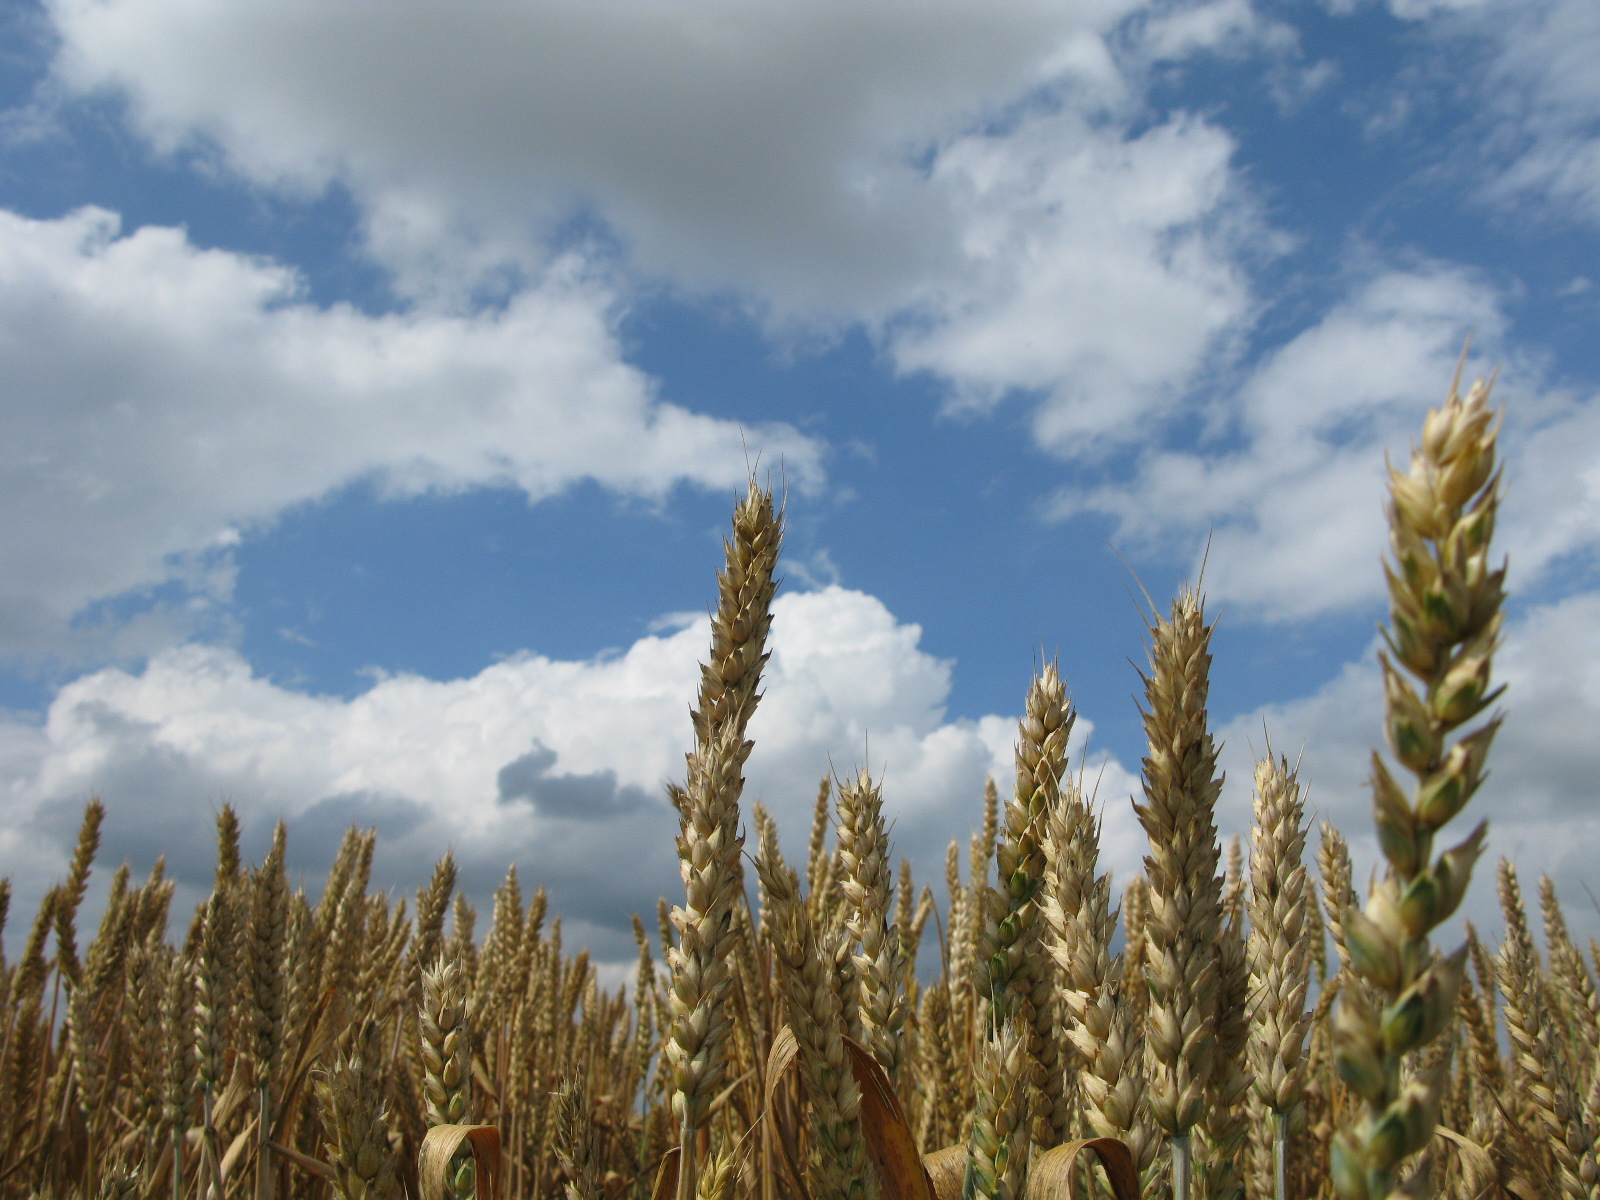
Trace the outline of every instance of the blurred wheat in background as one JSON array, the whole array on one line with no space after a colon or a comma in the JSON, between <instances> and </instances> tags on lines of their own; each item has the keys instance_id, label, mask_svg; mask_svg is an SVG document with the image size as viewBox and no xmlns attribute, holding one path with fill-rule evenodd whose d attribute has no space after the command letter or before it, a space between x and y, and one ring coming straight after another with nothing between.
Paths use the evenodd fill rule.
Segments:
<instances>
[{"instance_id":1,"label":"blurred wheat in background","mask_svg":"<svg viewBox=\"0 0 1600 1200\"><path fill-rule=\"evenodd\" d=\"M1600 946L1574 946L1548 880L1539 887L1543 945L1532 935L1515 867L1500 863L1503 937L1437 950L1484 846L1484 825L1437 855L1434 841L1477 791L1497 727L1491 667L1500 632L1504 572L1490 551L1499 489L1489 388L1480 382L1429 414L1407 469L1391 469L1385 742L1370 764L1376 827L1386 869L1360 901L1344 837L1325 825L1310 873L1302 780L1269 741L1254 774L1254 826L1225 853L1213 811L1222 786L1207 711L1211 627L1198 589L1149 614L1143 793L1133 804L1150 840L1144 875L1119 884L1098 868L1099 807L1065 755L1075 711L1058 664L1040 666L1017 735L1015 787L977 797L964 879L960 836L951 842L942 889L919 884L891 848L892 799L866 770L820 783L806 862L786 864L769 814L740 807L783 533L783 511L754 480L735 512L677 806L683 897L661 903L656 937L635 917L639 967L631 987L606 992L584 950L570 954L541 890L526 898L514 867L499 890L483 941L448 852L409 908L369 889L375 834L349 830L317 905L287 885L283 826L260 867L245 867L233 810L220 813L215 885L176 944L169 940L170 880L115 874L101 928L81 947L77 927L105 809L88 805L68 879L47 894L0 981L0 1197L339 1197L886 1200L1113 1195L1232 1200L1238 1197L1600 1197L1594 1130L1600 1118ZM11 889L0 880L0 931Z\"/></svg>"}]
</instances>

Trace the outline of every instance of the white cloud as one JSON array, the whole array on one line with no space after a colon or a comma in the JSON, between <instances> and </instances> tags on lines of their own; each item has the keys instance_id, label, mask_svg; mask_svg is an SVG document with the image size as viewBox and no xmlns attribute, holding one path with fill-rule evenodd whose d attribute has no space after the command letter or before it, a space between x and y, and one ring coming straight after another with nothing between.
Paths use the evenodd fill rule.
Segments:
<instances>
[{"instance_id":1,"label":"white cloud","mask_svg":"<svg viewBox=\"0 0 1600 1200\"><path fill-rule=\"evenodd\" d=\"M1116 539L1139 551L1190 552L1210 535L1206 582L1213 600L1268 619L1302 619L1375 602L1383 581L1374 566L1385 545L1383 454L1404 464L1426 409L1442 402L1468 332L1479 337L1466 379L1509 356L1496 396L1509 412L1504 446L1509 484L1501 541L1511 549L1518 586L1530 585L1560 556L1592 550L1600 540L1600 401L1542 392L1539 371L1506 349L1498 298L1481 280L1462 270L1439 267L1385 273L1371 279L1317 323L1268 356L1220 404L1211 439L1198 445L1151 445L1128 476L1096 487L1062 490L1048 510L1058 518L1089 510L1114 517Z\"/></svg>"},{"instance_id":2,"label":"white cloud","mask_svg":"<svg viewBox=\"0 0 1600 1200\"><path fill-rule=\"evenodd\" d=\"M213 146L232 168L266 187L317 189L336 179L349 188L363 214L369 247L411 293L441 304L510 269L536 269L552 232L577 215L614 235L628 267L691 291L731 289L778 332L862 321L879 332L900 369L937 371L964 401L986 402L1017 388L1043 397L1035 433L1050 449L1078 453L1171 401L1247 315L1251 297L1236 259L1245 236L1257 247L1271 243L1234 177L1231 139L1212 124L1184 115L1152 121L1139 91L1155 57L1292 51L1292 35L1239 0L1198 3L893 3L651 4L636 0L520 6L389 4L379 24L364 6L253 0L199 6L185 0L56 0L49 6L62 42L56 72L68 89L125 95L134 123L160 147Z\"/></svg>"},{"instance_id":3,"label":"white cloud","mask_svg":"<svg viewBox=\"0 0 1600 1200\"><path fill-rule=\"evenodd\" d=\"M1442 835L1439 850L1460 841L1480 818L1490 821L1488 850L1475 871L1473 887L1462 911L1486 935L1498 938L1501 927L1494 886L1495 861L1503 855L1516 863L1527 900L1534 902L1540 872L1554 879L1577 938L1600 934L1600 918L1584 889L1594 889L1593 866L1600 857L1600 820L1594 813L1594 729L1600 726L1600 594L1589 593L1530 610L1508 626L1505 645L1496 662L1496 678L1508 688L1500 705L1507 717L1489 758L1489 777L1461 817ZM1268 706L1234 720L1222 731L1230 779L1243 782L1229 789L1223 826L1243 830L1248 819L1249 742L1260 752L1264 722L1277 749L1292 759L1304 748L1303 782L1309 783L1309 804L1350 838L1357 857L1356 888L1363 893L1369 870L1378 862L1367 780L1371 749L1382 744L1382 691L1373 648L1314 694L1288 704Z\"/></svg>"},{"instance_id":4,"label":"white cloud","mask_svg":"<svg viewBox=\"0 0 1600 1200\"><path fill-rule=\"evenodd\" d=\"M1590 0L1387 0L1386 6L1398 18L1417 23L1445 51L1428 86L1458 86L1462 61L1485 62L1472 68L1471 101L1480 106L1481 128L1473 132L1473 148L1486 152L1482 160L1470 162L1477 193L1524 216L1531 207L1592 223L1600 220L1600 138L1595 131L1600 115L1600 78L1593 65L1600 53L1600 9ZM1335 12L1348 13L1358 7L1354 0L1323 0ZM1411 113L1410 99L1396 95L1393 109L1402 119Z\"/></svg>"},{"instance_id":5,"label":"white cloud","mask_svg":"<svg viewBox=\"0 0 1600 1200\"><path fill-rule=\"evenodd\" d=\"M201 600L227 598L226 549L245 527L271 521L283 508L366 478L393 494L509 485L537 500L586 477L621 492L659 498L679 482L723 488L743 481L746 439L805 486L819 479L819 447L787 426L742 428L656 400L651 380L622 361L613 330L618 303L603 281L563 259L499 311L458 317L420 312L371 317L346 306L318 307L304 300L294 273L270 262L194 246L180 229L145 227L122 236L114 214L86 208L51 222L0 212L0 482L7 512L0 552L9 569L0 591L0 652L64 651L72 642L68 622L93 600L179 578Z\"/></svg>"},{"instance_id":6,"label":"white cloud","mask_svg":"<svg viewBox=\"0 0 1600 1200\"><path fill-rule=\"evenodd\" d=\"M70 87L124 91L140 127L165 148L208 139L243 173L271 185L317 189L336 177L350 184L392 234L408 225L428 236L458 223L478 237L519 239L591 204L621 231L645 267L723 286L730 263L738 263L736 281L809 306L894 285L919 263L944 216L904 162L907 150L933 141L1037 81L1038 66L1076 31L1098 27L1130 7L1130 0L1106 0L1085 10L1051 4L895 3L653 4L641 0L513 6L392 3L379 14L363 5L242 0L211 6L177 0L63 0L50 6L62 43L57 73Z\"/></svg>"},{"instance_id":7,"label":"white cloud","mask_svg":"<svg viewBox=\"0 0 1600 1200\"><path fill-rule=\"evenodd\" d=\"M1289 25L1263 17L1248 0L1211 0L1205 3L1177 7L1154 13L1139 31L1138 50L1152 60L1180 60L1200 52L1210 52L1232 57L1241 57L1262 48L1289 55L1298 49L1299 38Z\"/></svg>"},{"instance_id":8,"label":"white cloud","mask_svg":"<svg viewBox=\"0 0 1600 1200\"><path fill-rule=\"evenodd\" d=\"M1018 388L1041 396L1033 430L1040 444L1066 456L1083 456L1144 432L1153 411L1175 401L1225 333L1238 326L1250 307L1249 289L1230 253L1235 235L1250 221L1230 173L1231 138L1206 122L1179 118L1131 139L1070 112L1033 115L1002 136L975 134L952 143L935 163L934 177L960 198L968 270L935 286L923 304L924 318L895 333L892 351L902 371L931 370L952 381L962 405L990 405Z\"/></svg>"},{"instance_id":9,"label":"white cloud","mask_svg":"<svg viewBox=\"0 0 1600 1200\"><path fill-rule=\"evenodd\" d=\"M210 811L224 798L234 803L258 848L280 813L289 821L291 856L313 889L345 825L376 823L380 832L377 885L409 890L424 883L433 860L452 844L480 909L512 860L527 887L545 883L576 937L620 958L628 952L627 913L678 893L672 817L662 785L681 776L690 732L687 714L710 633L702 615L669 635L644 637L619 656L576 663L523 655L449 683L392 675L351 700L303 695L260 678L232 650L190 644L160 653L138 674L105 668L62 687L41 726L0 723L0 757L8 789L0 826L0 872L13 875L18 895L12 911L26 913L65 865L84 799L98 793L108 806L105 863L131 855L142 869L161 852L184 885L205 888L212 865ZM919 627L901 623L873 596L832 587L778 598L764 700L754 719L746 807L761 798L776 815L791 854L802 854L818 778L832 766L842 776L866 761L883 779L896 853L912 856L922 882L939 883L947 839L966 836L979 820L983 778L993 772L1003 788L1011 784L1015 718L946 719L951 666L918 649ZM1127 794L1130 778L1115 762L1108 764L1104 795ZM1090 731L1082 720L1075 751Z\"/></svg>"},{"instance_id":10,"label":"white cloud","mask_svg":"<svg viewBox=\"0 0 1600 1200\"><path fill-rule=\"evenodd\" d=\"M1497 85L1492 107L1503 122L1503 141L1519 154L1508 171L1484 183L1489 195L1511 204L1557 204L1592 223L1600 221L1600 87L1594 65L1600 55L1600 8L1586 0L1537 0L1533 3L1487 5L1481 12L1484 32L1501 45L1494 68Z\"/></svg>"}]
</instances>

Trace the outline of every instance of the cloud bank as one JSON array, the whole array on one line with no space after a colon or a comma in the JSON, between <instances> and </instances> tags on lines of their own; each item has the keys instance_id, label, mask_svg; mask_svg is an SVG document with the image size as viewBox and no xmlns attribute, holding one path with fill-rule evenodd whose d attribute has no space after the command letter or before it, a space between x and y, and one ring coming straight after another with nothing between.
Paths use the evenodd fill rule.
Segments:
<instances>
[{"instance_id":1,"label":"cloud bank","mask_svg":"<svg viewBox=\"0 0 1600 1200\"><path fill-rule=\"evenodd\" d=\"M397 674L350 700L304 695L260 677L231 649L193 644L160 652L138 673L107 667L62 687L41 725L0 724L0 778L7 780L0 851L17 891L13 912L27 913L66 866L85 800L98 794L108 806L102 866L130 857L143 870L161 853L190 903L208 888L214 861L212 814L225 799L240 811L248 847L261 854L280 815L289 822L292 867L314 893L348 824L378 827L375 885L410 894L447 847L454 847L465 887L485 912L489 895L514 861L526 886L547 886L555 910L599 956L628 957L628 912L652 913L658 896L678 894L673 814L663 785L681 777L691 731L687 714L709 638L709 619L701 616L670 633L642 638L617 656L580 662L523 655L451 682ZM942 881L945 844L977 826L985 775L1011 783L1015 717L948 720L949 665L919 649L920 628L899 621L873 596L834 587L778 598L764 699L754 719L744 810L759 799L776 815L789 852L802 855L819 777L869 765L883 780L896 853L911 856L922 882ZM1128 794L1131 778L1114 761L1104 767L1106 795ZM1093 726L1083 720L1072 747L1079 754Z\"/></svg>"},{"instance_id":2,"label":"cloud bank","mask_svg":"<svg viewBox=\"0 0 1600 1200\"><path fill-rule=\"evenodd\" d=\"M393 496L491 486L516 488L535 501L588 478L620 493L659 499L680 484L722 489L743 482L747 438L803 488L820 481L821 446L786 425L743 427L658 400L652 380L623 361L614 328L620 303L612 290L575 260L561 260L499 311L465 316L421 312L371 316L346 305L320 307L305 301L296 274L278 264L193 245L181 230L148 226L123 235L116 215L90 208L41 222L0 211L0 370L7 400L0 410L0 487L8 517L0 534L0 654L54 652L70 657L83 635L71 621L94 600L191 576L190 598L202 605L227 599L226 549L245 531L268 523L285 509L362 480Z\"/></svg>"}]
</instances>

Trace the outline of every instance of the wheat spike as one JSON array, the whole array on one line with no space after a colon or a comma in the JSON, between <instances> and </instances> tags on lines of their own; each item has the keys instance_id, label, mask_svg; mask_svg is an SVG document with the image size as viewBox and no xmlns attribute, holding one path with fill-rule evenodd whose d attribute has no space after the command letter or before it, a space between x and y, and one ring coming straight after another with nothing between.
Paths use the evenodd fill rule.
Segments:
<instances>
[{"instance_id":1,"label":"wheat spike","mask_svg":"<svg viewBox=\"0 0 1600 1200\"><path fill-rule=\"evenodd\" d=\"M1188 1200L1189 1133L1202 1116L1206 1088L1216 1062L1214 1031L1220 981L1217 950L1221 929L1220 855L1213 813L1221 784L1207 718L1211 627L1205 624L1202 599L1190 588L1173 603L1170 620L1157 617L1151 628L1150 671L1144 676L1147 708L1143 711L1149 749L1144 762L1144 804L1134 806L1151 844L1146 861L1149 903L1145 973L1149 994L1146 1047L1151 1074L1147 1096L1151 1115L1166 1135L1173 1150L1175 1197Z\"/></svg>"},{"instance_id":2,"label":"wheat spike","mask_svg":"<svg viewBox=\"0 0 1600 1200\"><path fill-rule=\"evenodd\" d=\"M1373 752L1371 781L1378 838L1389 872L1371 889L1364 913L1349 907L1342 917L1352 969L1373 995L1349 987L1341 993L1336 1048L1341 1074L1365 1101L1365 1111L1340 1129L1333 1143L1332 1175L1344 1200L1381 1200L1399 1188L1408 1158L1429 1146L1441 1103L1442 1074L1434 1070L1405 1081L1399 1068L1402 1059L1427 1047L1449 1023L1465 969L1466 947L1445 959L1432 952L1428 936L1458 908L1470 881L1472 865L1484 846L1485 825L1434 861L1433 837L1465 807L1479 785L1500 717L1449 740L1499 695L1490 688L1491 661L1500 636L1505 570L1488 562L1500 487L1495 464L1496 419L1488 406L1489 386L1478 381L1462 399L1457 376L1443 407L1430 411L1407 472L1391 467L1389 519L1393 565L1385 563L1391 606L1380 663L1384 679L1386 737L1394 758L1418 780L1411 796L1402 790L1380 754Z\"/></svg>"},{"instance_id":3,"label":"wheat spike","mask_svg":"<svg viewBox=\"0 0 1600 1200\"><path fill-rule=\"evenodd\" d=\"M838 856L841 869L841 885L848 904L846 926L861 949L854 957L859 990L859 1034L851 1033L871 1050L893 1083L899 1077L904 1048L903 1028L906 1020L906 1001L900 945L901 926L890 924L890 878L887 834L882 813L882 791L864 768L856 780L838 785Z\"/></svg>"}]
</instances>

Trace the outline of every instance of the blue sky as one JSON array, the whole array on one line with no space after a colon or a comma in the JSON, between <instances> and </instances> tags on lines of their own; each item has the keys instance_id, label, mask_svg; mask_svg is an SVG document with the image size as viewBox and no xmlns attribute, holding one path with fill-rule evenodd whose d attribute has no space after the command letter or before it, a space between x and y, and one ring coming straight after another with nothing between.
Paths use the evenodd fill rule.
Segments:
<instances>
[{"instance_id":1,"label":"blue sky","mask_svg":"<svg viewBox=\"0 0 1600 1200\"><path fill-rule=\"evenodd\" d=\"M1230 776L1220 823L1244 830L1252 749L1302 750L1313 803L1370 853L1364 758L1379 729L1373 627L1381 617L1382 469L1443 395L1469 332L1471 373L1499 368L1509 492L1501 532L1516 588L1502 669L1510 715L1481 804L1496 851L1558 878L1576 927L1600 929L1583 894L1600 841L1592 800L1600 706L1600 76L1600 12L1590 0L1098 0L1088 4L623 2L476 4L149 0L12 0L0 16L0 790L0 863L25 914L62 870L86 798L107 801L106 858L145 871L163 851L188 903L210 880L212 811L231 800L258 855L279 815L290 820L291 862L314 892L345 824L379 826L378 883L409 893L449 844L481 909L511 860L602 958L627 955L627 913L677 889L663 782L678 775L722 532L749 459L788 485L785 581L750 785L797 847L823 771L883 770L898 845L932 883L949 837L967 838L986 773L1008 782L1016 718L1039 653L1057 655L1082 713L1077 747L1101 782L1109 862L1123 880L1137 864L1139 579L1161 605L1201 567L1218 625L1212 708ZM1494 890L1486 868L1472 903L1484 924Z\"/></svg>"}]
</instances>

